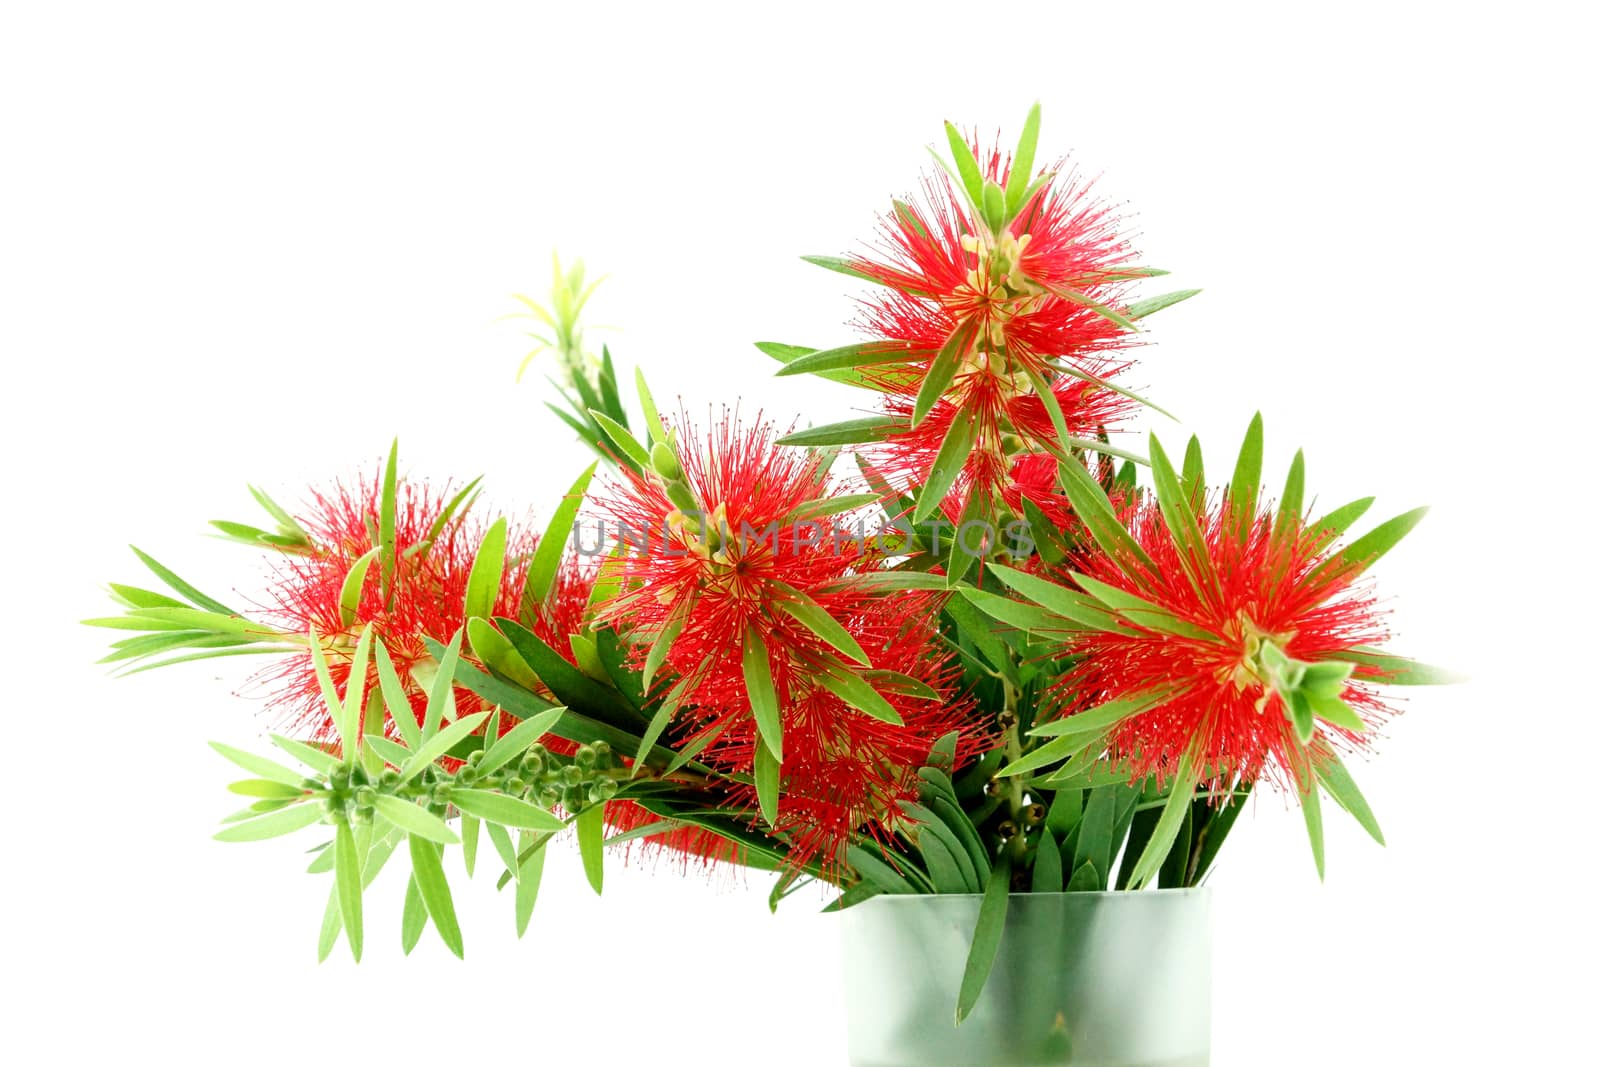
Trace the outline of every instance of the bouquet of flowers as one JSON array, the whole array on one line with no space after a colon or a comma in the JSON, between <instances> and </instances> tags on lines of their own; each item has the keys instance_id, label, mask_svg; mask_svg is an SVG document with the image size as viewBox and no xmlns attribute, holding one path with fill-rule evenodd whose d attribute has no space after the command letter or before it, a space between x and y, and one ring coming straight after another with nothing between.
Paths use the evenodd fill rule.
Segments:
<instances>
[{"instance_id":1,"label":"bouquet of flowers","mask_svg":"<svg viewBox=\"0 0 1600 1067\"><path fill-rule=\"evenodd\" d=\"M1199 441L1173 453L1152 433L1142 448L1118 428L1145 400L1123 385L1145 319L1195 293L1137 294L1161 270L1139 265L1118 216L1069 165L1036 165L1037 106L1010 155L947 128L949 154L912 199L895 200L864 251L808 260L873 287L858 303L859 340L829 348L761 342L782 375L816 374L849 389L865 415L788 428L730 413L706 423L660 413L640 373L629 409L609 350L588 351L580 317L594 285L559 261L548 301L522 300L556 363L554 413L596 454L541 531L484 508L479 482L431 483L403 475L398 455L287 508L253 487L266 521L213 523L219 533L271 557L271 580L245 611L208 595L138 549L166 591L112 583L120 614L88 622L128 632L106 659L130 671L213 657L263 654L275 753L213 745L249 775L229 787L245 801L216 837L247 842L307 829L316 837L311 873L331 875L318 952L325 958L341 936L359 960L364 940L363 890L388 867L407 882L401 937L408 952L430 925L454 954L463 953L445 852L459 845L466 874L487 865L513 897L518 934L529 925L548 844L570 829L592 888L601 890L606 853L629 849L777 872L772 904L812 881L834 888L833 909L887 894L982 895L956 1016L970 1012L989 974L1011 895L1197 886L1205 879L1250 793L1263 785L1297 798L1319 874L1328 800L1382 842L1379 825L1346 766L1392 712L1383 687L1444 681L1442 672L1391 654L1368 570L1423 517L1418 508L1349 536L1373 500L1312 508L1299 453L1278 493L1262 486L1263 421L1250 423L1224 480L1210 480Z\"/></svg>"}]
</instances>

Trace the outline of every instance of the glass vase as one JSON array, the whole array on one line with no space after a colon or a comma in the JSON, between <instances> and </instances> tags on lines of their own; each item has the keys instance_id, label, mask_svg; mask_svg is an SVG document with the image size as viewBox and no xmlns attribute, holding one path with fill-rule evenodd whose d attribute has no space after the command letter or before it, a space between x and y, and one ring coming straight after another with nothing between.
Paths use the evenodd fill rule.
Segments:
<instances>
[{"instance_id":1,"label":"glass vase","mask_svg":"<svg viewBox=\"0 0 1600 1067\"><path fill-rule=\"evenodd\" d=\"M1011 895L996 962L980 998L964 1023L954 1024L956 1001L981 898L975 895L883 895L842 912L844 978L851 1067L1208 1067L1210 1042L1210 909L1207 889Z\"/></svg>"}]
</instances>

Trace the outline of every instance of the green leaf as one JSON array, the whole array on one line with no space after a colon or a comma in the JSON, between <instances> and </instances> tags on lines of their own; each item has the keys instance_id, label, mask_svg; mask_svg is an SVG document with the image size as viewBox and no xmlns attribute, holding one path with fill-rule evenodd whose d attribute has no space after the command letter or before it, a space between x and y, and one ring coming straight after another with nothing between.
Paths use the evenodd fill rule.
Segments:
<instances>
[{"instance_id":1,"label":"green leaf","mask_svg":"<svg viewBox=\"0 0 1600 1067\"><path fill-rule=\"evenodd\" d=\"M467 639L476 657L484 664L499 674L528 689L536 689L539 683L538 676L517 651L510 641L489 620L482 618L469 618L466 625Z\"/></svg>"},{"instance_id":2,"label":"green leaf","mask_svg":"<svg viewBox=\"0 0 1600 1067\"><path fill-rule=\"evenodd\" d=\"M433 737L445 716L446 709L454 709L453 687L463 633L458 629L447 646L429 686L421 734L424 741Z\"/></svg>"},{"instance_id":3,"label":"green leaf","mask_svg":"<svg viewBox=\"0 0 1600 1067\"><path fill-rule=\"evenodd\" d=\"M770 826L775 826L778 817L781 764L764 743L757 743L754 761L754 776L760 810L764 821Z\"/></svg>"},{"instance_id":4,"label":"green leaf","mask_svg":"<svg viewBox=\"0 0 1600 1067\"><path fill-rule=\"evenodd\" d=\"M1007 218L1014 216L1026 203L1026 195L1031 179L1041 119L1041 105L1036 102L1029 111L1011 165L1005 189L1005 205Z\"/></svg>"},{"instance_id":5,"label":"green leaf","mask_svg":"<svg viewBox=\"0 0 1600 1067\"><path fill-rule=\"evenodd\" d=\"M248 821L232 824L213 836L215 840L227 842L243 842L264 840L294 832L319 821L322 816L321 804L314 802L303 802L264 814Z\"/></svg>"},{"instance_id":6,"label":"green leaf","mask_svg":"<svg viewBox=\"0 0 1600 1067\"><path fill-rule=\"evenodd\" d=\"M814 680L850 706L876 719L898 726L903 724L903 719L893 706L867 682L858 675L846 669L823 667L813 675Z\"/></svg>"},{"instance_id":7,"label":"green leaf","mask_svg":"<svg viewBox=\"0 0 1600 1067\"><path fill-rule=\"evenodd\" d=\"M880 392L887 391L882 383L855 369L845 368L841 369L815 371L818 377L859 388ZM810 347L790 345L773 342L757 342L756 347L765 354L778 361L786 364L818 351Z\"/></svg>"},{"instance_id":8,"label":"green leaf","mask_svg":"<svg viewBox=\"0 0 1600 1067\"><path fill-rule=\"evenodd\" d=\"M482 480L481 475L468 483L453 496L446 506L435 518L426 536L423 541L407 549L407 554L416 553L425 556L450 522L459 513L464 516L476 498L476 492Z\"/></svg>"},{"instance_id":9,"label":"green leaf","mask_svg":"<svg viewBox=\"0 0 1600 1067\"><path fill-rule=\"evenodd\" d=\"M347 758L354 758L359 749L366 682L373 638L372 628L369 624L362 629L352 661L346 684L346 693L342 708L335 708L336 715L342 714L342 724L340 732Z\"/></svg>"},{"instance_id":10,"label":"green leaf","mask_svg":"<svg viewBox=\"0 0 1600 1067\"><path fill-rule=\"evenodd\" d=\"M597 894L602 893L604 850L603 841L605 804L601 803L589 807L578 813L574 821L578 845L585 874L590 885Z\"/></svg>"},{"instance_id":11,"label":"green leaf","mask_svg":"<svg viewBox=\"0 0 1600 1067\"><path fill-rule=\"evenodd\" d=\"M849 632L822 607L802 591L782 583L772 583L779 596L774 602L775 607L798 622L831 646L862 665L869 665L868 656Z\"/></svg>"},{"instance_id":12,"label":"green leaf","mask_svg":"<svg viewBox=\"0 0 1600 1067\"><path fill-rule=\"evenodd\" d=\"M1130 696L1121 698L1036 726L1029 732L1030 736L1051 737L1072 736L1081 738L1086 735L1098 734L1132 717L1158 707L1173 696L1177 689L1170 686L1159 686Z\"/></svg>"},{"instance_id":13,"label":"green leaf","mask_svg":"<svg viewBox=\"0 0 1600 1067\"><path fill-rule=\"evenodd\" d=\"M408 835L413 880L427 913L447 946L459 959L464 957L462 938L446 876L440 858L440 846L419 836Z\"/></svg>"},{"instance_id":14,"label":"green leaf","mask_svg":"<svg viewBox=\"0 0 1600 1067\"><path fill-rule=\"evenodd\" d=\"M396 826L410 834L415 834L440 844L455 844L460 840L443 820L429 812L419 805L392 795L380 794L374 797L374 804L378 813Z\"/></svg>"},{"instance_id":15,"label":"green leaf","mask_svg":"<svg viewBox=\"0 0 1600 1067\"><path fill-rule=\"evenodd\" d=\"M1090 790L1088 800L1078 827L1078 835L1071 868L1075 871L1087 864L1094 864L1096 870L1109 870L1110 859L1115 849L1114 835L1119 794L1123 786L1101 786Z\"/></svg>"},{"instance_id":16,"label":"green leaf","mask_svg":"<svg viewBox=\"0 0 1600 1067\"><path fill-rule=\"evenodd\" d=\"M622 455L641 471L650 469L650 458L648 452L632 435L627 429L603 412L590 407L589 415L598 424Z\"/></svg>"},{"instance_id":17,"label":"green leaf","mask_svg":"<svg viewBox=\"0 0 1600 1067\"><path fill-rule=\"evenodd\" d=\"M402 920L402 948L404 954L409 955L419 941L428 919L428 914L414 875L408 881L404 902Z\"/></svg>"},{"instance_id":18,"label":"green leaf","mask_svg":"<svg viewBox=\"0 0 1600 1067\"><path fill-rule=\"evenodd\" d=\"M1263 421L1259 411L1252 419L1241 447L1228 491L1228 498L1233 529L1236 537L1242 542L1249 536L1255 518L1262 471L1263 453Z\"/></svg>"},{"instance_id":19,"label":"green leaf","mask_svg":"<svg viewBox=\"0 0 1600 1067\"><path fill-rule=\"evenodd\" d=\"M537 604L545 603L552 589L582 502L599 463L594 462L585 470L572 485L553 514L550 522L539 541L528 569L525 587L525 600ZM659 418L650 418L647 412L647 423L654 426L656 434L661 434Z\"/></svg>"},{"instance_id":20,"label":"green leaf","mask_svg":"<svg viewBox=\"0 0 1600 1067\"><path fill-rule=\"evenodd\" d=\"M1199 508L1203 505L1206 487L1201 444L1197 436L1191 435L1185 453L1182 476L1182 483L1193 507Z\"/></svg>"},{"instance_id":21,"label":"green leaf","mask_svg":"<svg viewBox=\"0 0 1600 1067\"><path fill-rule=\"evenodd\" d=\"M1191 757L1186 754L1181 760L1170 782L1170 792L1149 841L1134 868L1129 884L1132 889L1142 888L1155 878L1172 847L1187 815L1198 781Z\"/></svg>"},{"instance_id":22,"label":"green leaf","mask_svg":"<svg viewBox=\"0 0 1600 1067\"><path fill-rule=\"evenodd\" d=\"M661 631L652 642L647 654L642 673L641 686L647 692L651 689L656 675L670 653L672 647L685 625L686 615L679 613L670 618Z\"/></svg>"},{"instance_id":23,"label":"green leaf","mask_svg":"<svg viewBox=\"0 0 1600 1067\"><path fill-rule=\"evenodd\" d=\"M1014 592L1046 609L1085 627L1110 632L1128 632L1116 619L1091 597L1046 579L1015 568L1000 564L991 564L989 570Z\"/></svg>"},{"instance_id":24,"label":"green leaf","mask_svg":"<svg viewBox=\"0 0 1600 1067\"><path fill-rule=\"evenodd\" d=\"M357 559L350 568L343 582L339 596L341 619L346 628L355 625L357 620L364 583L371 564L378 554L378 549L374 547Z\"/></svg>"},{"instance_id":25,"label":"green leaf","mask_svg":"<svg viewBox=\"0 0 1600 1067\"><path fill-rule=\"evenodd\" d=\"M482 711L462 717L430 738L414 751L410 759L399 771L401 784L416 776L427 766L445 754L458 742L464 739L489 717L490 712Z\"/></svg>"},{"instance_id":26,"label":"green leaf","mask_svg":"<svg viewBox=\"0 0 1600 1067\"><path fill-rule=\"evenodd\" d=\"M537 898L548 850L540 847L534 851L516 867L515 916L517 934L519 938L525 935Z\"/></svg>"},{"instance_id":27,"label":"green leaf","mask_svg":"<svg viewBox=\"0 0 1600 1067\"><path fill-rule=\"evenodd\" d=\"M647 385L642 368L636 368L635 377L635 384L641 407L648 439L653 442L671 447L671 442L665 430L652 394Z\"/></svg>"},{"instance_id":28,"label":"green leaf","mask_svg":"<svg viewBox=\"0 0 1600 1067\"><path fill-rule=\"evenodd\" d=\"M1203 597L1216 586L1216 580L1208 547L1178 476L1156 436L1152 433L1150 437L1151 467L1159 504L1170 537L1177 548L1180 564L1197 592Z\"/></svg>"},{"instance_id":29,"label":"green leaf","mask_svg":"<svg viewBox=\"0 0 1600 1067\"><path fill-rule=\"evenodd\" d=\"M1299 450L1292 461L1274 525L1272 539L1274 545L1281 544L1299 528L1304 503L1305 463L1303 450Z\"/></svg>"},{"instance_id":30,"label":"green leaf","mask_svg":"<svg viewBox=\"0 0 1600 1067\"><path fill-rule=\"evenodd\" d=\"M1301 806L1308 837L1317 871L1319 880L1325 880L1325 848L1320 796L1316 783L1312 780L1300 794Z\"/></svg>"},{"instance_id":31,"label":"green leaf","mask_svg":"<svg viewBox=\"0 0 1600 1067\"><path fill-rule=\"evenodd\" d=\"M1447 669L1388 654L1363 646L1326 653L1327 658L1374 668L1380 673L1360 672L1357 676L1365 681L1391 685L1434 685L1457 684L1466 680L1465 676Z\"/></svg>"},{"instance_id":32,"label":"green leaf","mask_svg":"<svg viewBox=\"0 0 1600 1067\"><path fill-rule=\"evenodd\" d=\"M852 845L846 849L846 862L860 875L884 892L892 894L915 894L917 890L904 875L860 846Z\"/></svg>"},{"instance_id":33,"label":"green leaf","mask_svg":"<svg viewBox=\"0 0 1600 1067\"><path fill-rule=\"evenodd\" d=\"M776 759L782 761L782 726L777 692L773 681L767 649L758 629L751 623L746 623L741 650L744 680L752 711L761 739Z\"/></svg>"},{"instance_id":34,"label":"green leaf","mask_svg":"<svg viewBox=\"0 0 1600 1067\"><path fill-rule=\"evenodd\" d=\"M1413 529L1429 511L1428 507L1420 507L1384 522L1351 543L1333 559L1319 566L1310 577L1314 578L1328 569L1340 577L1353 576L1364 571L1391 549Z\"/></svg>"},{"instance_id":35,"label":"green leaf","mask_svg":"<svg viewBox=\"0 0 1600 1067\"><path fill-rule=\"evenodd\" d=\"M274 734L269 736L275 745L310 768L320 773L326 774L340 765L340 760L327 751L293 739Z\"/></svg>"},{"instance_id":36,"label":"green leaf","mask_svg":"<svg viewBox=\"0 0 1600 1067\"><path fill-rule=\"evenodd\" d=\"M954 125L947 121L944 126L947 138L960 181L971 203L975 206L981 204L983 180L979 166L971 148Z\"/></svg>"},{"instance_id":37,"label":"green leaf","mask_svg":"<svg viewBox=\"0 0 1600 1067\"><path fill-rule=\"evenodd\" d=\"M924 827L918 832L917 843L936 893L962 894L974 892L977 888L968 878L973 872L962 867L964 861L970 869L970 860L962 856L958 861L959 843Z\"/></svg>"},{"instance_id":38,"label":"green leaf","mask_svg":"<svg viewBox=\"0 0 1600 1067\"><path fill-rule=\"evenodd\" d=\"M930 354L927 350L915 348L909 341L872 341L812 352L792 358L776 374L781 377L802 374L856 369L862 367L904 363L924 358Z\"/></svg>"},{"instance_id":39,"label":"green leaf","mask_svg":"<svg viewBox=\"0 0 1600 1067\"><path fill-rule=\"evenodd\" d=\"M946 496L953 486L973 449L976 431L976 412L964 411L953 418L929 471L926 482L917 494L917 506L912 520L917 523L924 522L938 512Z\"/></svg>"},{"instance_id":40,"label":"green leaf","mask_svg":"<svg viewBox=\"0 0 1600 1067\"><path fill-rule=\"evenodd\" d=\"M231 782L227 787L228 791L240 795L254 798L284 800L294 800L305 796L307 789L269 780L257 778Z\"/></svg>"},{"instance_id":41,"label":"green leaf","mask_svg":"<svg viewBox=\"0 0 1600 1067\"><path fill-rule=\"evenodd\" d=\"M976 335L979 320L974 317L963 320L954 329L929 365L915 400L911 423L912 428L919 425L952 382Z\"/></svg>"},{"instance_id":42,"label":"green leaf","mask_svg":"<svg viewBox=\"0 0 1600 1067\"><path fill-rule=\"evenodd\" d=\"M778 440L778 444L789 446L820 446L871 443L885 440L904 424L899 420L888 415L875 415L813 427L786 435Z\"/></svg>"},{"instance_id":43,"label":"green leaf","mask_svg":"<svg viewBox=\"0 0 1600 1067\"><path fill-rule=\"evenodd\" d=\"M380 499L379 538L381 585L386 604L392 596L393 583L397 560L396 528L398 441L396 437L392 443L386 462Z\"/></svg>"},{"instance_id":44,"label":"green leaf","mask_svg":"<svg viewBox=\"0 0 1600 1067\"><path fill-rule=\"evenodd\" d=\"M1136 321L1188 299L1200 293L1201 289L1183 289L1137 301L1126 308L1125 313L1128 318Z\"/></svg>"},{"instance_id":45,"label":"green leaf","mask_svg":"<svg viewBox=\"0 0 1600 1067\"><path fill-rule=\"evenodd\" d=\"M325 962L337 941L342 925L339 906L339 886L336 884L330 887L328 899L319 933L317 956L319 964Z\"/></svg>"},{"instance_id":46,"label":"green leaf","mask_svg":"<svg viewBox=\"0 0 1600 1067\"><path fill-rule=\"evenodd\" d=\"M964 601L976 608L985 615L1025 633L1041 636L1058 636L1085 628L1080 625L1035 605L964 587L959 590L961 599L953 599L947 606L947 611Z\"/></svg>"},{"instance_id":47,"label":"green leaf","mask_svg":"<svg viewBox=\"0 0 1600 1067\"><path fill-rule=\"evenodd\" d=\"M1152 560L1123 525L1103 488L1080 464L1061 464L1062 485L1075 514L1084 524L1094 539L1110 558L1125 570L1130 562L1137 562L1152 571L1157 570Z\"/></svg>"},{"instance_id":48,"label":"green leaf","mask_svg":"<svg viewBox=\"0 0 1600 1067\"><path fill-rule=\"evenodd\" d=\"M389 716L396 724L406 745L413 749L420 746L422 739L420 726L417 722L408 696L383 642L378 641L375 648L375 658L380 687Z\"/></svg>"},{"instance_id":49,"label":"green leaf","mask_svg":"<svg viewBox=\"0 0 1600 1067\"><path fill-rule=\"evenodd\" d=\"M1313 522L1309 525L1321 535L1320 542L1325 544L1343 534L1351 525L1362 517L1373 503L1375 498L1365 497L1354 501L1330 512L1321 518Z\"/></svg>"},{"instance_id":50,"label":"green leaf","mask_svg":"<svg viewBox=\"0 0 1600 1067\"><path fill-rule=\"evenodd\" d=\"M354 959L359 962L362 953L363 941L361 862L350 826L342 821L336 824L336 833L334 845L335 865L334 875L339 904L340 919Z\"/></svg>"},{"instance_id":51,"label":"green leaf","mask_svg":"<svg viewBox=\"0 0 1600 1067\"><path fill-rule=\"evenodd\" d=\"M342 726L342 702L328 668L323 650L321 638L314 626L310 630L308 643L315 674L318 680L321 694L336 729ZM353 758L356 749L350 742L354 739L347 738L340 732L339 740L341 749L347 760Z\"/></svg>"},{"instance_id":52,"label":"green leaf","mask_svg":"<svg viewBox=\"0 0 1600 1067\"><path fill-rule=\"evenodd\" d=\"M463 814L460 819L464 866L468 879L473 876L482 821L472 815Z\"/></svg>"},{"instance_id":53,"label":"green leaf","mask_svg":"<svg viewBox=\"0 0 1600 1067\"><path fill-rule=\"evenodd\" d=\"M509 827L547 832L557 832L565 828L564 822L552 813L518 798L494 791L456 787L450 790L450 802L460 810L488 821Z\"/></svg>"},{"instance_id":54,"label":"green leaf","mask_svg":"<svg viewBox=\"0 0 1600 1067\"><path fill-rule=\"evenodd\" d=\"M183 602L165 595L137 587L116 583L108 583L108 588L113 599L127 607L188 607Z\"/></svg>"},{"instance_id":55,"label":"green leaf","mask_svg":"<svg viewBox=\"0 0 1600 1067\"><path fill-rule=\"evenodd\" d=\"M512 759L517 757L557 725L567 708L556 706L523 721L502 735L489 746L477 769L480 775L493 773Z\"/></svg>"},{"instance_id":56,"label":"green leaf","mask_svg":"<svg viewBox=\"0 0 1600 1067\"><path fill-rule=\"evenodd\" d=\"M474 558L466 589L463 609L465 617L487 618L494 615L504 572L507 525L506 519L502 516L492 524L486 533Z\"/></svg>"},{"instance_id":57,"label":"green leaf","mask_svg":"<svg viewBox=\"0 0 1600 1067\"><path fill-rule=\"evenodd\" d=\"M969 1014L978 1001L998 954L1009 900L1011 867L1009 854L1003 853L992 869L980 907L972 942L965 965L955 1013L955 1022L958 1026Z\"/></svg>"},{"instance_id":58,"label":"green leaf","mask_svg":"<svg viewBox=\"0 0 1600 1067\"><path fill-rule=\"evenodd\" d=\"M802 260L822 268L862 280L882 284L879 280L852 265L851 261L844 257L820 255L802 255Z\"/></svg>"},{"instance_id":59,"label":"green leaf","mask_svg":"<svg viewBox=\"0 0 1600 1067\"><path fill-rule=\"evenodd\" d=\"M1091 861L1082 864L1074 870L1065 890L1067 892L1093 892L1102 891L1105 887L1105 882L1095 864Z\"/></svg>"},{"instance_id":60,"label":"green leaf","mask_svg":"<svg viewBox=\"0 0 1600 1067\"><path fill-rule=\"evenodd\" d=\"M1087 308L1108 321L1130 332L1137 332L1137 326L1132 320L1108 306L1093 299L1083 292L1064 286L1049 285L1041 283L1048 292L1068 302Z\"/></svg>"},{"instance_id":61,"label":"green leaf","mask_svg":"<svg viewBox=\"0 0 1600 1067\"><path fill-rule=\"evenodd\" d=\"M1091 597L1116 610L1119 616L1132 624L1147 629L1214 643L1220 642L1220 637L1212 632L1181 618L1171 611L1151 601L1074 571L1070 575Z\"/></svg>"},{"instance_id":62,"label":"green leaf","mask_svg":"<svg viewBox=\"0 0 1600 1067\"><path fill-rule=\"evenodd\" d=\"M1059 847L1050 831L1046 828L1041 830L1032 872L1031 891L1035 893L1051 893L1062 892L1064 888L1063 881L1062 859Z\"/></svg>"},{"instance_id":63,"label":"green leaf","mask_svg":"<svg viewBox=\"0 0 1600 1067\"><path fill-rule=\"evenodd\" d=\"M232 616L238 614L220 602L204 594L135 546L128 546L145 566L171 588L196 606L207 611Z\"/></svg>"},{"instance_id":64,"label":"green leaf","mask_svg":"<svg viewBox=\"0 0 1600 1067\"><path fill-rule=\"evenodd\" d=\"M1335 801L1361 825L1364 830L1380 845L1386 844L1382 831L1371 808L1342 761L1331 749L1317 755L1315 765L1317 778Z\"/></svg>"},{"instance_id":65,"label":"green leaf","mask_svg":"<svg viewBox=\"0 0 1600 1067\"><path fill-rule=\"evenodd\" d=\"M212 748L225 758L242 768L265 779L299 790L303 788L306 775L269 759L214 741L209 743Z\"/></svg>"}]
</instances>

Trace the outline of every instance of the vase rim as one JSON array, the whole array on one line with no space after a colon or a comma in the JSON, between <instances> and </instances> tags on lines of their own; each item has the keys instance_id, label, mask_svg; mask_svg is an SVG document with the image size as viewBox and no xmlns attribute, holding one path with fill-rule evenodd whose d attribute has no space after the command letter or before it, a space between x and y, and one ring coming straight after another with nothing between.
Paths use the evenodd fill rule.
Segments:
<instances>
[{"instance_id":1,"label":"vase rim","mask_svg":"<svg viewBox=\"0 0 1600 1067\"><path fill-rule=\"evenodd\" d=\"M1208 885L1194 887L1127 890L1082 891L1045 893L1039 892L1012 892L1007 895L1010 899L1033 898L1078 898L1093 899L1140 898L1157 899L1187 896L1209 896L1212 891ZM984 893L880 893L860 903L865 904L874 901L948 899L961 899L982 900Z\"/></svg>"}]
</instances>

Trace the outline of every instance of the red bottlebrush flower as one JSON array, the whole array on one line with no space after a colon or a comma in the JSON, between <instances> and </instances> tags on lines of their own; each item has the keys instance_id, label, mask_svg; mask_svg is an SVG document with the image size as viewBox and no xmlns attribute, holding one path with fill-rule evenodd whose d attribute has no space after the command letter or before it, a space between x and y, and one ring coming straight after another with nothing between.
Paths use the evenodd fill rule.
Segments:
<instances>
[{"instance_id":1,"label":"red bottlebrush flower","mask_svg":"<svg viewBox=\"0 0 1600 1067\"><path fill-rule=\"evenodd\" d=\"M1124 720L1109 736L1112 754L1126 760L1135 779L1148 773L1166 778L1186 755L1203 780L1216 787L1235 780L1251 782L1263 777L1288 787L1303 787L1320 752L1368 745L1371 733L1318 716L1310 744L1302 744L1271 679L1276 655L1315 665L1358 647L1379 644L1387 635L1370 588L1339 566L1328 535L1296 516L1255 515L1241 538L1225 498L1201 509L1197 516L1211 575L1194 582L1157 506L1150 504L1133 513L1128 528L1152 564L1124 559L1119 564L1098 551L1080 563L1085 576L1156 604L1186 625L1207 631L1213 638L1148 628L1124 615L1125 632L1086 631L1075 639L1073 651L1085 658L1061 680L1067 713L1170 688L1156 706ZM1367 726L1382 722L1390 712L1368 683L1381 676L1374 668L1356 667L1338 696Z\"/></svg>"},{"instance_id":2,"label":"red bottlebrush flower","mask_svg":"<svg viewBox=\"0 0 1600 1067\"><path fill-rule=\"evenodd\" d=\"M966 411L977 418L976 443L943 506L947 516L954 520L962 513L972 492L992 508L996 495L1010 502L1018 496L1009 479L1020 459L1013 455L1019 443L1045 441L1057 444L1052 421L1043 401L1035 393L1008 393L991 379L975 382L965 399L959 402L945 397L936 402L921 422L912 427L913 399L891 395L884 398L885 413L896 419L900 427L878 444L862 447L862 453L897 489L912 490L925 484L951 423ZM1070 436L1089 438L1126 415L1135 403L1126 396L1077 379L1059 377L1051 385ZM1054 470L1055 459L1041 455L1039 461ZM1020 510L1020 498L1011 506Z\"/></svg>"},{"instance_id":3,"label":"red bottlebrush flower","mask_svg":"<svg viewBox=\"0 0 1600 1067\"><path fill-rule=\"evenodd\" d=\"M1047 376L1051 360L1100 375L1108 353L1127 342L1126 330L1102 312L1119 302L1133 256L1114 211L1091 196L1090 184L1071 171L1049 180L999 233L990 233L944 176L924 182L924 205L901 204L881 222L878 256L851 256L849 266L889 288L889 293L864 297L861 324L867 333L884 340L905 342L929 359L963 328L970 332L951 392L961 399L984 388L985 379L1001 382L1012 392L1027 391L1026 372ZM924 374L892 372L884 376L888 387L914 394ZM996 152L989 152L985 175L1003 185L1010 165Z\"/></svg>"},{"instance_id":4,"label":"red bottlebrush flower","mask_svg":"<svg viewBox=\"0 0 1600 1067\"><path fill-rule=\"evenodd\" d=\"M346 622L339 599L350 568L373 547L379 523L381 479L362 479L352 487L340 485L327 493L314 492L305 513L295 516L312 541L305 553L285 557L279 566L267 610L273 622L286 630L305 634L314 628L329 645L329 671L341 693L348 686L351 655L361 628L371 625L376 640L382 642L408 691L419 723L426 703L425 687L411 677L413 671L432 662L424 638L447 643L464 624L464 593L484 525L453 518L427 543L451 496L425 485L402 482L397 489L395 525L396 559L390 596L384 597L379 564L370 565L353 621ZM299 737L332 742L336 737L307 651L288 657L256 677L269 693L269 705ZM508 530L507 567L494 611L516 617L529 556L538 539L532 532ZM483 703L468 690L456 688L457 710L464 715L481 709ZM368 691L378 683L374 664L365 683Z\"/></svg>"},{"instance_id":5,"label":"red bottlebrush flower","mask_svg":"<svg viewBox=\"0 0 1600 1067\"><path fill-rule=\"evenodd\" d=\"M769 425L746 430L726 418L702 439L689 427L680 434L682 481L676 484L698 504L699 519L676 504L659 478L629 472L600 507L602 522L613 524L607 534L635 545L612 566L625 591L608 603L599 616L641 645L676 630L665 666L686 682L684 696L705 714L749 716L740 651L748 627L765 643L780 703L798 678L837 654L822 638L777 606L797 590L837 620L847 618L863 598L863 593L835 585L871 559L871 549L860 541L834 535L833 519L806 520L803 512L828 500L835 491L814 453L777 446Z\"/></svg>"},{"instance_id":6,"label":"red bottlebrush flower","mask_svg":"<svg viewBox=\"0 0 1600 1067\"><path fill-rule=\"evenodd\" d=\"M959 733L955 765L960 767L995 743L976 717L971 698L955 695L960 673L952 654L937 647L938 596L931 593L875 600L848 625L877 668L905 673L938 693L937 699L918 698L891 690L884 693L904 721L899 726L862 714L819 686L800 693L784 708L784 758L781 768L781 799L773 831L788 840L791 863L798 868L817 862L825 872L837 872L847 847L862 833L885 840L904 819L899 803L918 799L918 769L927 764L933 744L953 730ZM736 722L708 752L706 759L730 770L749 773L759 741L752 722ZM753 787L739 786L730 797L730 806L743 806L755 820L759 804Z\"/></svg>"}]
</instances>

